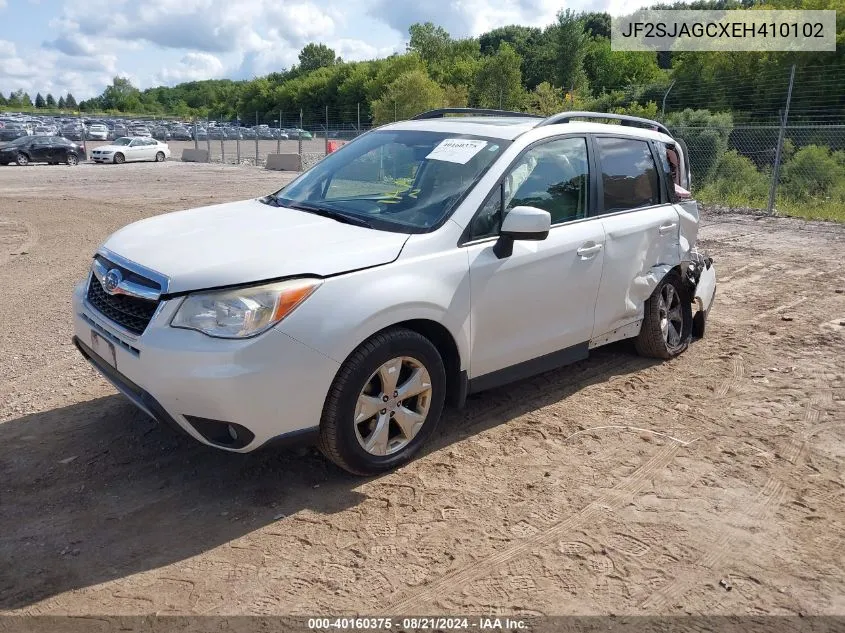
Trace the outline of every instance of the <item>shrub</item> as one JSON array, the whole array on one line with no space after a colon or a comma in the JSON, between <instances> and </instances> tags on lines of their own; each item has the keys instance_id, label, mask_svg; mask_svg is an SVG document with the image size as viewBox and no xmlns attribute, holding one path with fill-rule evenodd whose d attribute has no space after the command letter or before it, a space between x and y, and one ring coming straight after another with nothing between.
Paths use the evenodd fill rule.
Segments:
<instances>
[{"instance_id":1,"label":"shrub","mask_svg":"<svg viewBox=\"0 0 845 633\"><path fill-rule=\"evenodd\" d=\"M782 167L779 195L790 199L799 201L823 198L838 197L845 193L845 187L841 186L845 178L845 152L831 152L829 148L816 145L809 145L797 151Z\"/></svg>"}]
</instances>

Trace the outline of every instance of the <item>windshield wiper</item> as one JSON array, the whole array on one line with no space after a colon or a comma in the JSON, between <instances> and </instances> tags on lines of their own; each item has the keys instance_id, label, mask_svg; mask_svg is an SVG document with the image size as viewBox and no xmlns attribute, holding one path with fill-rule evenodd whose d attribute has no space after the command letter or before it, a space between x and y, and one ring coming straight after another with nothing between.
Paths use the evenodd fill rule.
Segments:
<instances>
[{"instance_id":1,"label":"windshield wiper","mask_svg":"<svg viewBox=\"0 0 845 633\"><path fill-rule=\"evenodd\" d=\"M342 223L368 228L372 228L371 223L367 220L354 215L347 214L337 210L301 202L282 202L276 198L276 203L280 206L307 212L335 220Z\"/></svg>"}]
</instances>

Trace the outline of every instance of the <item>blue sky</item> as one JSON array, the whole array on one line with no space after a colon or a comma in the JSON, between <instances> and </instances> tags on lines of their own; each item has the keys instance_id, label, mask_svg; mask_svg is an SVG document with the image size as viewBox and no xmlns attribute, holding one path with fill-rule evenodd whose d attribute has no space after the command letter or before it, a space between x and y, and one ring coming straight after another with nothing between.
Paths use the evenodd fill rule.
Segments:
<instances>
[{"instance_id":1,"label":"blue sky","mask_svg":"<svg viewBox=\"0 0 845 633\"><path fill-rule=\"evenodd\" d=\"M607 10L614 14L647 3L616 0L579 0L562 4L559 0L295 0L0 0L0 90L5 94L21 88L34 97L37 92L57 96L71 91L78 100L98 95L115 75L125 76L141 88L209 78L249 78L292 66L301 47L310 41L325 42L347 60L368 59L404 50L410 24L429 20L445 27L454 36L474 35L505 24L545 25L552 22L558 10L566 7L578 10Z\"/></svg>"}]
</instances>

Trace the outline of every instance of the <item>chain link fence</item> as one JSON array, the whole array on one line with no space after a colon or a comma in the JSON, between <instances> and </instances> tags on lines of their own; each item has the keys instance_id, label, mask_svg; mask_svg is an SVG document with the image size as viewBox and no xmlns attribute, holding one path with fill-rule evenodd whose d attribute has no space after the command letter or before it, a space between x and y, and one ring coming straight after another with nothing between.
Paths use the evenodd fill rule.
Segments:
<instances>
[{"instance_id":1,"label":"chain link fence","mask_svg":"<svg viewBox=\"0 0 845 633\"><path fill-rule=\"evenodd\" d=\"M782 126L755 126L739 125L728 128L710 127L677 127L670 130L675 136L684 140L689 148L693 191L697 199L706 205L719 208L760 213L810 216L823 219L845 218L845 125L827 124L798 124Z\"/></svg>"}]
</instances>

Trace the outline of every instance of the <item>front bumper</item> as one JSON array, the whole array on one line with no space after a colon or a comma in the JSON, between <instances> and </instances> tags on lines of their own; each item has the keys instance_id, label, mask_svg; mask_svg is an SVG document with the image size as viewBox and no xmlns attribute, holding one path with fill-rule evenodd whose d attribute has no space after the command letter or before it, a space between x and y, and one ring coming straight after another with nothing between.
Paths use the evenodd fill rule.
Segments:
<instances>
[{"instance_id":1,"label":"front bumper","mask_svg":"<svg viewBox=\"0 0 845 633\"><path fill-rule=\"evenodd\" d=\"M114 154L109 154L107 155L92 153L91 158L94 162L103 163L113 163Z\"/></svg>"},{"instance_id":2,"label":"front bumper","mask_svg":"<svg viewBox=\"0 0 845 633\"><path fill-rule=\"evenodd\" d=\"M241 340L214 339L198 332L168 327L181 299L163 301L144 333L139 336L130 335L105 318L84 300L87 282L77 286L73 296L74 342L82 354L120 391L142 410L155 419L175 426L202 443L232 452L249 452L271 441L307 442L315 437L328 389L339 367L337 363L275 329L251 339ZM249 431L238 436L251 438L244 446L229 444L208 428L214 422ZM114 347L114 365L92 349L92 331Z\"/></svg>"}]
</instances>

